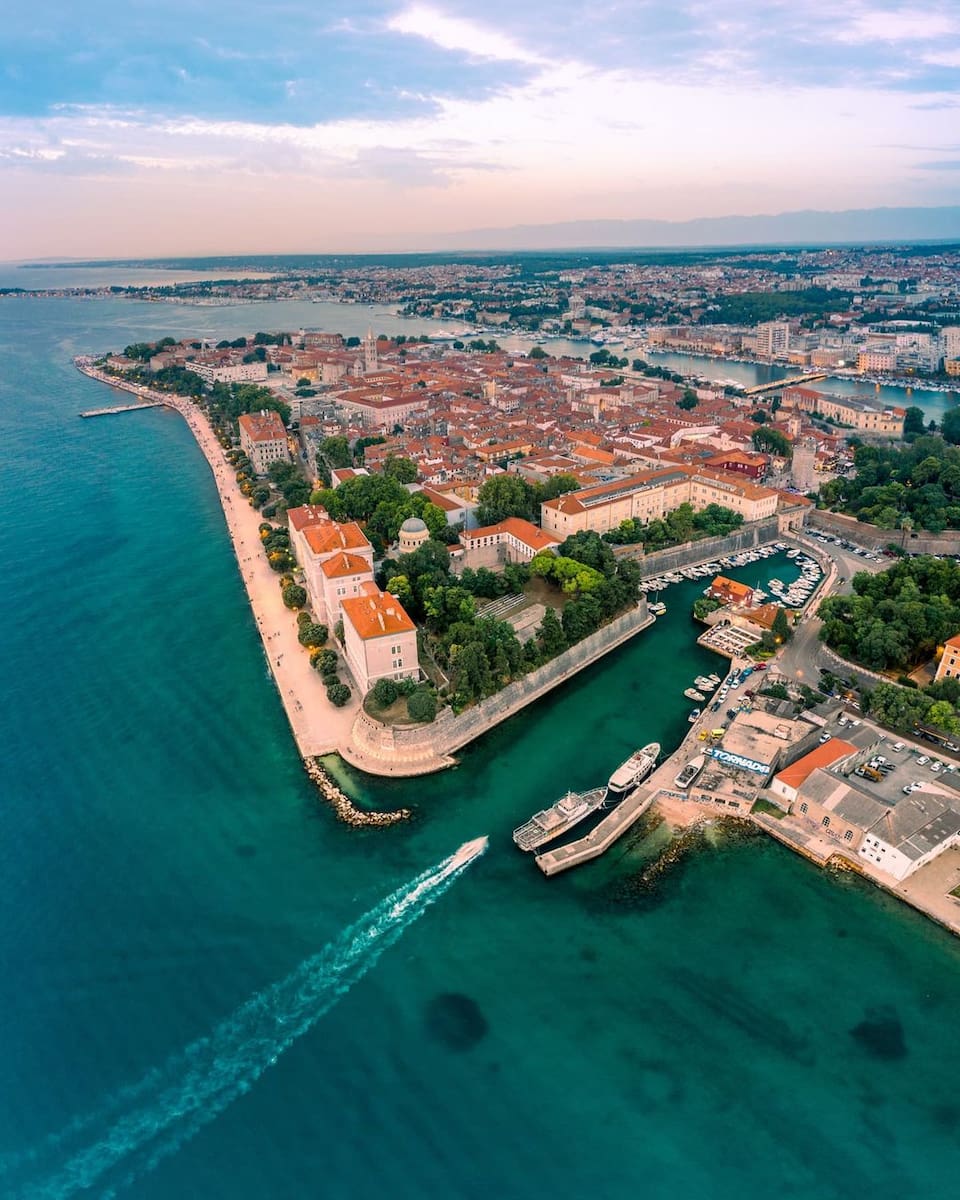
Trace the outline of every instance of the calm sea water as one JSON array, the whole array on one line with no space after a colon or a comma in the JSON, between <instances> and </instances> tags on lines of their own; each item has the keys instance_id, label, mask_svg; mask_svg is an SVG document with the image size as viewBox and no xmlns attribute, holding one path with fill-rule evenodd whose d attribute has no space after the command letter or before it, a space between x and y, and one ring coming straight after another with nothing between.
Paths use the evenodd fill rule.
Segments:
<instances>
[{"instance_id":1,"label":"calm sea water","mask_svg":"<svg viewBox=\"0 0 960 1200\"><path fill-rule=\"evenodd\" d=\"M181 420L160 410L83 422L75 414L104 400L102 389L74 372L70 355L196 328L198 309L104 301L0 301L0 447L6 503L0 534L7 617L2 632L7 695L0 723L0 962L0 1194L74 1195L60 1172L67 1150L98 1146L117 1117L157 1091L123 1092L333 939L346 924L470 837L489 833L491 847L364 977L237 1100L151 1171L136 1152L95 1176L94 1196L119 1183L135 1197L331 1197L337 1200L567 1196L756 1198L939 1197L952 1194L960 1161L959 942L860 882L824 875L773 843L716 836L650 895L631 887L650 846L621 844L600 862L550 881L510 844L510 829L568 788L599 783L632 748L656 737L671 748L686 732L684 686L717 661L696 647L688 614L696 583L667 592L668 615L650 631L464 754L456 770L409 784L343 776L371 804L412 806L415 820L389 830L355 832L338 825L303 778L245 600L208 470ZM200 311L225 336L252 328L248 308ZM741 572L750 583L789 573L792 565L775 559ZM218 1061L225 1072L250 1048L240 1041Z\"/></svg>"}]
</instances>

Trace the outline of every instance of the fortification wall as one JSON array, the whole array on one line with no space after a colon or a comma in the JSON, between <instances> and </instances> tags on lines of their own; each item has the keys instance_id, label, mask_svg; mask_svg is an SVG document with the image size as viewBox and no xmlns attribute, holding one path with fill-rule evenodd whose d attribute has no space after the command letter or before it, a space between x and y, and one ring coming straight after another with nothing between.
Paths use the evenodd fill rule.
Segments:
<instances>
[{"instance_id":1,"label":"fortification wall","mask_svg":"<svg viewBox=\"0 0 960 1200\"><path fill-rule=\"evenodd\" d=\"M640 560L644 577L648 578L689 566L717 559L777 540L779 536L778 522L775 516L762 521L754 522L726 536L710 538L649 554Z\"/></svg>"},{"instance_id":2,"label":"fortification wall","mask_svg":"<svg viewBox=\"0 0 960 1200\"><path fill-rule=\"evenodd\" d=\"M430 725L406 726L385 726L361 709L353 726L349 743L340 749L344 758L371 774L401 776L428 773L452 764L454 752L488 732L628 640L653 622L642 600L634 609L613 621L546 664L510 684L499 692L456 716L446 707Z\"/></svg>"},{"instance_id":3,"label":"fortification wall","mask_svg":"<svg viewBox=\"0 0 960 1200\"><path fill-rule=\"evenodd\" d=\"M809 524L813 529L819 529L841 535L858 545L870 549L881 549L892 543L911 553L948 554L953 555L960 554L960 531L945 531L939 534L928 533L921 530L907 533L901 530L883 530L876 526L861 522L852 517L823 510L813 510L808 518Z\"/></svg>"}]
</instances>

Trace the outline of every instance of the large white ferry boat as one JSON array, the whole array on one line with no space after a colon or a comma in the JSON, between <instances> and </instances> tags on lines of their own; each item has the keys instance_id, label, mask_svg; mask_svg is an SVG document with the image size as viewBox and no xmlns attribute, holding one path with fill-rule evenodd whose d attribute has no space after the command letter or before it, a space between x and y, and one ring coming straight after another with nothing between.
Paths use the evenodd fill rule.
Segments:
<instances>
[{"instance_id":1,"label":"large white ferry boat","mask_svg":"<svg viewBox=\"0 0 960 1200\"><path fill-rule=\"evenodd\" d=\"M651 743L636 752L615 770L608 781L606 799L607 806L620 801L632 792L652 770L660 753L661 747L659 743Z\"/></svg>"},{"instance_id":2,"label":"large white ferry boat","mask_svg":"<svg viewBox=\"0 0 960 1200\"><path fill-rule=\"evenodd\" d=\"M606 795L606 789L600 787L582 793L568 792L551 807L538 813L514 831L513 840L521 850L532 851L560 836L602 806Z\"/></svg>"}]
</instances>

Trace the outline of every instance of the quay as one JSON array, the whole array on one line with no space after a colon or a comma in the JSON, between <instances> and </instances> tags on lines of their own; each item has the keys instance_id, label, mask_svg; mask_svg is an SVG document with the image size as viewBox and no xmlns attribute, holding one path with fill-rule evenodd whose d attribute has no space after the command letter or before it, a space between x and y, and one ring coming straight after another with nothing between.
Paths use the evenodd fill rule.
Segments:
<instances>
[{"instance_id":1,"label":"quay","mask_svg":"<svg viewBox=\"0 0 960 1200\"><path fill-rule=\"evenodd\" d=\"M717 723L718 716L705 705L704 710L681 743L653 772L648 780L604 818L587 834L578 840L536 856L535 861L545 875L552 876L600 856L649 810L655 801L681 800L683 796L675 791L673 781L681 768L702 743L710 741L710 728ZM711 695L715 695L737 669L735 658L731 672Z\"/></svg>"},{"instance_id":2,"label":"quay","mask_svg":"<svg viewBox=\"0 0 960 1200\"><path fill-rule=\"evenodd\" d=\"M104 407L83 411L78 415L82 418L88 418L134 411L142 409L151 409L165 406L161 401L146 401L132 404Z\"/></svg>"},{"instance_id":3,"label":"quay","mask_svg":"<svg viewBox=\"0 0 960 1200\"><path fill-rule=\"evenodd\" d=\"M621 803L585 836L569 844L536 856L535 861L543 873L548 876L554 875L590 860L602 854L648 810L659 790L640 787Z\"/></svg>"}]
</instances>

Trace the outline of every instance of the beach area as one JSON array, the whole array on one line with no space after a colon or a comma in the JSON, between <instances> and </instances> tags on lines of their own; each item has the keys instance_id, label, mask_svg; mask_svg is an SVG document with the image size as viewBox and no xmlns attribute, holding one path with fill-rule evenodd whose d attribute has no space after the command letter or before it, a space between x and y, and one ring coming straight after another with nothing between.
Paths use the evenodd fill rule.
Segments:
<instances>
[{"instance_id":1,"label":"beach area","mask_svg":"<svg viewBox=\"0 0 960 1200\"><path fill-rule=\"evenodd\" d=\"M362 700L352 689L350 702L337 709L327 699L324 683L310 663L308 653L298 641L296 615L283 604L278 576L271 568L264 553L259 531L262 518L242 493L221 444L201 409L190 399L134 385L95 369L91 360L81 357L75 363L82 373L121 391L134 394L145 404L159 404L182 415L211 469L240 572L249 599L267 661L302 759L334 753L350 741L351 730Z\"/></svg>"}]
</instances>

